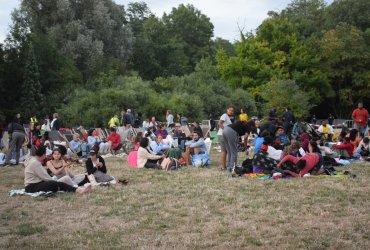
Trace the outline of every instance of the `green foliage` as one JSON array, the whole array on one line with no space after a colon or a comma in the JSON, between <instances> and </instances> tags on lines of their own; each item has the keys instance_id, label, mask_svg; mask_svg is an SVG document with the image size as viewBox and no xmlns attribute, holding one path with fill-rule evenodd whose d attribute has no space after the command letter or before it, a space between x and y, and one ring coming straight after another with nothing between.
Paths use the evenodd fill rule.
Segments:
<instances>
[{"instance_id":1,"label":"green foliage","mask_svg":"<svg viewBox=\"0 0 370 250\"><path fill-rule=\"evenodd\" d=\"M21 98L20 103L23 108L22 112L26 118L31 117L35 114L38 115L42 107L43 96L41 94L41 85L39 81L39 72L32 44L28 47L27 60L25 64L24 78L21 90Z\"/></svg>"},{"instance_id":2,"label":"green foliage","mask_svg":"<svg viewBox=\"0 0 370 250\"><path fill-rule=\"evenodd\" d=\"M260 94L265 101L265 114L275 106L278 110L284 110L287 106L292 110L297 119L301 119L306 117L309 111L313 106L313 104L309 102L309 96L304 91L300 90L298 85L292 80L274 80L266 84Z\"/></svg>"},{"instance_id":3,"label":"green foliage","mask_svg":"<svg viewBox=\"0 0 370 250\"><path fill-rule=\"evenodd\" d=\"M218 80L218 76L215 68L212 64L210 59L203 59L198 64L194 73L180 77L176 76L165 78L158 78L153 82L144 81L138 77L125 77L118 75L113 70L107 74L101 74L97 80L90 83L91 88L87 89L76 89L71 97L68 101L68 105L63 105L59 112L63 120L71 123L67 125L80 124L88 126L106 126L107 121L114 115L125 109L130 108L136 112L140 112L146 117L156 116L157 120L165 121L165 111L170 108L173 113L180 113L192 120L200 121L211 115L216 117L223 113L227 105L233 104L241 107L245 107L247 111L253 113L256 109L253 98L247 91L240 89L233 91L229 88L225 82Z\"/></svg>"}]
</instances>

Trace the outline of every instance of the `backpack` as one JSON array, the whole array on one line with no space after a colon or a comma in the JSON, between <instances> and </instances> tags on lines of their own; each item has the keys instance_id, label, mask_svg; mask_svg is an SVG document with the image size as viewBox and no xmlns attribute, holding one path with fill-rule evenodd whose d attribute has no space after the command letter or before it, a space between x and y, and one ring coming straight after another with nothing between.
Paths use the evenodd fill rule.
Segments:
<instances>
[{"instance_id":1,"label":"backpack","mask_svg":"<svg viewBox=\"0 0 370 250\"><path fill-rule=\"evenodd\" d=\"M177 170L180 166L180 164L178 160L174 158L168 157L166 159L165 157L161 163L162 170L168 171L173 170Z\"/></svg>"},{"instance_id":2,"label":"backpack","mask_svg":"<svg viewBox=\"0 0 370 250\"><path fill-rule=\"evenodd\" d=\"M240 176L244 174L251 173L253 173L253 168L252 159L248 159L244 160L241 166L235 166L234 169L234 173Z\"/></svg>"}]
</instances>

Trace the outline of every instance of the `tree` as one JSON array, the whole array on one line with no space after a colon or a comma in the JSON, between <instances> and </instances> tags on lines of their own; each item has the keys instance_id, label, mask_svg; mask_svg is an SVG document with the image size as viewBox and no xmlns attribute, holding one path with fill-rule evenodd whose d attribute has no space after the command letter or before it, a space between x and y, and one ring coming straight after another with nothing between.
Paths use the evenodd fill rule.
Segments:
<instances>
[{"instance_id":1,"label":"tree","mask_svg":"<svg viewBox=\"0 0 370 250\"><path fill-rule=\"evenodd\" d=\"M20 105L22 108L22 112L25 117L31 117L35 114L39 114L40 110L41 110L42 106L41 107L42 102L41 85L39 81L39 73L37 63L34 52L32 44L30 44L28 50L27 56L27 60L25 63L24 79L20 93L21 94Z\"/></svg>"},{"instance_id":2,"label":"tree","mask_svg":"<svg viewBox=\"0 0 370 250\"><path fill-rule=\"evenodd\" d=\"M266 84L264 88L260 93L265 102L265 113L267 114L269 110L275 107L280 111L284 110L287 107L289 107L298 119L302 119L306 117L309 111L314 105L309 101L309 97L305 92L301 90L294 80L273 80Z\"/></svg>"},{"instance_id":3,"label":"tree","mask_svg":"<svg viewBox=\"0 0 370 250\"><path fill-rule=\"evenodd\" d=\"M370 66L370 50L364 39L364 33L358 29L345 23L341 23L335 28L325 33L319 44L320 46L320 52L324 61L323 65L328 74L332 87L337 94L332 100L332 106L338 115L347 116L356 101L363 98L367 98L370 94L369 90L370 76L368 70Z\"/></svg>"},{"instance_id":4,"label":"tree","mask_svg":"<svg viewBox=\"0 0 370 250\"><path fill-rule=\"evenodd\" d=\"M332 29L336 27L340 22L344 22L357 28L362 31L364 31L370 27L370 5L368 0L336 0L326 8L326 24L328 28Z\"/></svg>"},{"instance_id":5,"label":"tree","mask_svg":"<svg viewBox=\"0 0 370 250\"><path fill-rule=\"evenodd\" d=\"M211 39L213 35L213 25L208 17L202 13L192 5L186 5L180 4L177 8L173 8L170 14L163 14L163 20L171 36L184 45L184 54L188 57L189 63L189 67L186 73L192 72L196 64L202 58L209 56L211 51Z\"/></svg>"}]
</instances>

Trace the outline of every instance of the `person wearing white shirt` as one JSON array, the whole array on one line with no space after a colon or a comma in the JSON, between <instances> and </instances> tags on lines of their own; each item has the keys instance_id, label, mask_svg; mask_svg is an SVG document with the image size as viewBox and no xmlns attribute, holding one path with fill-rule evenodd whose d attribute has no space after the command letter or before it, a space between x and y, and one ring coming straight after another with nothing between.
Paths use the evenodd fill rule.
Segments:
<instances>
[{"instance_id":1,"label":"person wearing white shirt","mask_svg":"<svg viewBox=\"0 0 370 250\"><path fill-rule=\"evenodd\" d=\"M219 143L221 148L220 162L221 168L222 170L226 170L226 159L227 153L226 148L223 137L223 131L225 127L233 123L234 121L234 112L235 108L233 106L229 106L227 109L226 113L225 113L221 116L219 121L218 124L219 129L217 134Z\"/></svg>"}]
</instances>

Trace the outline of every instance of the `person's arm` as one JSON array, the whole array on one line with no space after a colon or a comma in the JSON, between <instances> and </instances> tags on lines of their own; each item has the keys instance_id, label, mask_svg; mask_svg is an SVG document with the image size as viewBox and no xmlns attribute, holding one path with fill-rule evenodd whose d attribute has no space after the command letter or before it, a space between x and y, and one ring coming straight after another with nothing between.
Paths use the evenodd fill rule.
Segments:
<instances>
[{"instance_id":1,"label":"person's arm","mask_svg":"<svg viewBox=\"0 0 370 250\"><path fill-rule=\"evenodd\" d=\"M60 168L59 169L55 169L55 168L51 163L49 160L47 163L47 169L49 169L53 174L54 175L58 175L63 171L65 167L64 165Z\"/></svg>"},{"instance_id":2,"label":"person's arm","mask_svg":"<svg viewBox=\"0 0 370 250\"><path fill-rule=\"evenodd\" d=\"M290 155L286 155L277 165L277 167L281 168L279 167L283 166L281 165L287 161L290 161L294 163L295 165L298 160L299 159L295 157Z\"/></svg>"},{"instance_id":3,"label":"person's arm","mask_svg":"<svg viewBox=\"0 0 370 250\"><path fill-rule=\"evenodd\" d=\"M202 147L205 143L203 138L201 138L196 142L192 141L192 143L188 146L191 148L198 148Z\"/></svg>"},{"instance_id":4,"label":"person's arm","mask_svg":"<svg viewBox=\"0 0 370 250\"><path fill-rule=\"evenodd\" d=\"M105 164L105 160L100 156L99 157L99 165L98 170L104 173L107 173L107 169Z\"/></svg>"},{"instance_id":5,"label":"person's arm","mask_svg":"<svg viewBox=\"0 0 370 250\"><path fill-rule=\"evenodd\" d=\"M51 176L47 173L46 169L40 164L42 163L37 163L37 165L33 167L33 168L35 175L44 181L46 181L53 180Z\"/></svg>"},{"instance_id":6,"label":"person's arm","mask_svg":"<svg viewBox=\"0 0 370 250\"><path fill-rule=\"evenodd\" d=\"M148 150L144 149L144 157L147 159L154 160L158 160L164 157L164 155L158 155L150 153Z\"/></svg>"},{"instance_id":7,"label":"person's arm","mask_svg":"<svg viewBox=\"0 0 370 250\"><path fill-rule=\"evenodd\" d=\"M86 169L89 175L92 174L97 171L97 168L95 167L94 166L91 160L92 159L88 159L86 162Z\"/></svg>"},{"instance_id":8,"label":"person's arm","mask_svg":"<svg viewBox=\"0 0 370 250\"><path fill-rule=\"evenodd\" d=\"M338 149L348 149L349 144L345 144L343 143L339 145L337 144L333 145L333 148Z\"/></svg>"}]
</instances>

